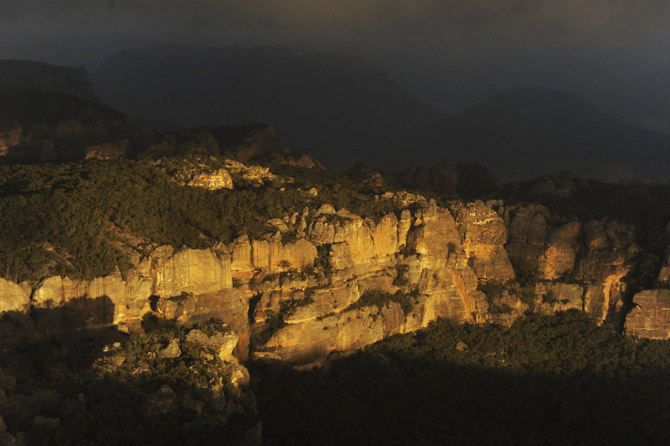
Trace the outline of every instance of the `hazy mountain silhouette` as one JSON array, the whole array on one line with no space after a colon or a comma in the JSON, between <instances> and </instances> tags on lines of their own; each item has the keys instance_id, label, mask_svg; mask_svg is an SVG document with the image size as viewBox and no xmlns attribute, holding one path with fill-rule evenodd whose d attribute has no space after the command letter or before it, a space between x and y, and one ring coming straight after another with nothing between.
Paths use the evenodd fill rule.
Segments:
<instances>
[{"instance_id":1,"label":"hazy mountain silhouette","mask_svg":"<svg viewBox=\"0 0 670 446\"><path fill-rule=\"evenodd\" d=\"M641 74L635 78L604 89L593 96L597 101L609 110L622 110L616 114L623 119L649 128L666 131L670 131L670 67L657 67L650 72Z\"/></svg>"},{"instance_id":2,"label":"hazy mountain silhouette","mask_svg":"<svg viewBox=\"0 0 670 446\"><path fill-rule=\"evenodd\" d=\"M667 177L670 165L670 134L650 130L624 123L602 112L575 94L540 88L519 88L502 92L472 108L451 116L441 124L432 128L429 133L435 138L431 143L442 147L441 157L461 161L474 161L490 166L507 178L527 177L533 174L569 169L581 175L616 181L640 179L660 181Z\"/></svg>"},{"instance_id":3,"label":"hazy mountain silhouette","mask_svg":"<svg viewBox=\"0 0 670 446\"><path fill-rule=\"evenodd\" d=\"M106 103L130 115L154 121L168 122L180 127L192 127L200 125L216 126L264 121L275 125L281 142L292 149L306 152L329 164L344 166L361 159L369 159L376 165L390 166L406 157L406 148L416 136L417 130L441 119L443 115L404 89L384 73L376 70L354 57L319 54L298 55L284 48L205 48L174 46L124 51L110 58L92 73L92 79L98 93Z\"/></svg>"},{"instance_id":4,"label":"hazy mountain silhouette","mask_svg":"<svg viewBox=\"0 0 670 446\"><path fill-rule=\"evenodd\" d=\"M28 91L44 91L67 94L91 101L98 101L91 84L88 80L88 73L84 67L73 68L38 62L14 60L0 60L0 94L16 94Z\"/></svg>"}]
</instances>

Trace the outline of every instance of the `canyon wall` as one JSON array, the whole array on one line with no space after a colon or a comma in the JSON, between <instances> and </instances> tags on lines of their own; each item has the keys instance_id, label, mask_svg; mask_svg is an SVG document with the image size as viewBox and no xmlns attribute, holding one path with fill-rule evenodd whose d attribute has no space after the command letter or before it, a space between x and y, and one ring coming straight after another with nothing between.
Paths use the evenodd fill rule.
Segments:
<instances>
[{"instance_id":1,"label":"canyon wall","mask_svg":"<svg viewBox=\"0 0 670 446\"><path fill-rule=\"evenodd\" d=\"M327 205L268 221L268 233L258 240L243 236L226 245L200 250L157 246L148 257L135 256L135 269L87 281L65 277L48 277L33 285L0 280L0 313L30 316L39 333L54 333L73 329L115 326L126 331L138 330L143 317L149 313L189 323L214 317L224 320L239 337L237 355L275 358L299 364L315 363L331 355L356 349L392 335L414 331L441 317L464 323L496 322L508 325L528 311L546 313L574 309L588 313L598 324L620 317L625 299L625 278L638 251L632 227L613 220L571 221L554 216L540 205L506 205L500 201L451 202L444 208L422 197L400 192L378 198L395 200L398 210L373 220ZM664 289L640 291L633 300L637 305L625 321L628 334L663 339L670 337L670 294ZM659 280L668 275L664 267Z\"/></svg>"}]
</instances>

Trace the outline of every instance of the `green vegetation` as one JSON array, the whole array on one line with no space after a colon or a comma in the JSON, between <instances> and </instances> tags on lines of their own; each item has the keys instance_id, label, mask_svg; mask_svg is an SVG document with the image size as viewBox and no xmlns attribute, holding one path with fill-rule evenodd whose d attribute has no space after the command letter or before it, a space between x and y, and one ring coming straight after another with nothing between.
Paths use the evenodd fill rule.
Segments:
<instances>
[{"instance_id":1,"label":"green vegetation","mask_svg":"<svg viewBox=\"0 0 670 446\"><path fill-rule=\"evenodd\" d=\"M486 282L480 282L478 285L478 289L486 294L487 298L493 300L497 300L501 299L506 288L505 284L491 281Z\"/></svg>"},{"instance_id":2,"label":"green vegetation","mask_svg":"<svg viewBox=\"0 0 670 446\"><path fill-rule=\"evenodd\" d=\"M404 264L400 264L395 267L397 273L392 285L401 287L409 284L409 279L407 275L409 270L409 266Z\"/></svg>"},{"instance_id":3,"label":"green vegetation","mask_svg":"<svg viewBox=\"0 0 670 446\"><path fill-rule=\"evenodd\" d=\"M324 274L329 275L332 271L332 266L330 263L330 251L331 245L325 244L317 247L317 258L315 259L314 266L324 272Z\"/></svg>"},{"instance_id":4,"label":"green vegetation","mask_svg":"<svg viewBox=\"0 0 670 446\"><path fill-rule=\"evenodd\" d=\"M377 290L368 290L355 302L347 307L343 312L355 310L362 308L376 306L380 312L384 308L388 307L391 302L399 303L406 317L412 310L416 302L418 295L417 289L410 293L399 291L393 294Z\"/></svg>"},{"instance_id":5,"label":"green vegetation","mask_svg":"<svg viewBox=\"0 0 670 446\"><path fill-rule=\"evenodd\" d=\"M267 343L276 332L287 325L285 319L294 313L297 309L314 303L312 296L313 292L312 288L305 291L305 296L300 299L296 299L292 298L281 302L279 312L269 311L266 312L266 319L260 332L251 339L254 346L261 346Z\"/></svg>"},{"instance_id":6,"label":"green vegetation","mask_svg":"<svg viewBox=\"0 0 670 446\"><path fill-rule=\"evenodd\" d=\"M318 191L318 198L324 203L330 203L337 209L344 208L357 215L365 217L377 218L397 210L392 202L385 200L375 200L373 195L388 191L383 189L368 185L364 178L358 177L339 170L323 170L281 165L272 167L273 173L293 177L296 181L295 186L309 191L314 186ZM342 217L333 216L337 219Z\"/></svg>"},{"instance_id":7,"label":"green vegetation","mask_svg":"<svg viewBox=\"0 0 670 446\"><path fill-rule=\"evenodd\" d=\"M307 279L309 273L296 269L292 269L290 270L281 272L278 276L280 286L291 281L301 280L303 281Z\"/></svg>"},{"instance_id":8,"label":"green vegetation","mask_svg":"<svg viewBox=\"0 0 670 446\"><path fill-rule=\"evenodd\" d=\"M231 385L227 364L220 360L214 346L185 341L188 329L163 319L149 317L142 322L146 333L128 336L110 331L97 333L99 340L85 337L68 339L67 358L60 357L60 363L68 372L51 379L48 369L36 365L45 361L44 353L64 340L49 340L36 345L27 344L24 351L15 353L14 358L33 357L26 363L32 373L17 373L18 386L8 395L3 393L3 416L9 432L24 432L26 445L107 445L130 444L160 445L243 444L243 436L255 425L257 417L255 403L246 391ZM220 321L212 320L195 326L208 336L228 330ZM37 414L60 420L52 429L39 426L32 421ZM165 357L159 352L175 340L179 341L179 356ZM37 389L50 395L47 405L35 398ZM0 355L0 362L5 367L8 357ZM109 340L120 341L107 346ZM96 359L94 368L88 367Z\"/></svg>"},{"instance_id":9,"label":"green vegetation","mask_svg":"<svg viewBox=\"0 0 670 446\"><path fill-rule=\"evenodd\" d=\"M154 390L164 384L185 390L192 389L208 389L213 378L219 374L221 367L221 363L215 351L209 351L215 358L211 361L203 360L202 351L206 347L182 342L180 343L181 354L176 358L164 358L156 353L167 347L173 339L183 340L189 330L182 325L178 325L175 320L165 320L150 315L143 322L143 328L146 333L133 335L121 348L119 353L124 359L123 364L115 369L111 376L120 379L126 379L137 374L138 367L143 371L140 375L142 387L148 390ZM192 326L209 335L228 330L220 321L212 320L208 322ZM148 366L142 368L142 363Z\"/></svg>"},{"instance_id":10,"label":"green vegetation","mask_svg":"<svg viewBox=\"0 0 670 446\"><path fill-rule=\"evenodd\" d=\"M489 306L488 312L493 315L510 314L514 311L508 303L500 304L499 301L503 298L503 293L507 290L507 286L504 284L488 281L490 282L480 282L478 285L478 289L486 294L486 299Z\"/></svg>"},{"instance_id":11,"label":"green vegetation","mask_svg":"<svg viewBox=\"0 0 670 446\"><path fill-rule=\"evenodd\" d=\"M331 363L329 371L297 372L277 363L257 363L252 365L252 375L258 378L256 394L263 423L265 444L300 444L315 443L327 445L356 444L466 444L489 445L525 444L560 445L663 444L670 434L670 426L662 415L670 411L670 343L622 337L610 324L598 328L584 313L570 311L552 316L530 315L507 328L497 325L461 325L442 319L421 332L397 336L368 347L356 354ZM467 348L456 348L462 342Z\"/></svg>"},{"instance_id":12,"label":"green vegetation","mask_svg":"<svg viewBox=\"0 0 670 446\"><path fill-rule=\"evenodd\" d=\"M261 330L258 335L252 337L252 345L254 349L267 343L274 334L282 328L286 326L286 322L284 320L284 315L270 310L266 312L266 319Z\"/></svg>"},{"instance_id":13,"label":"green vegetation","mask_svg":"<svg viewBox=\"0 0 670 446\"><path fill-rule=\"evenodd\" d=\"M167 244L177 247L206 248L217 242L226 242L242 234L258 235L262 232L265 220L270 217L278 217L304 202L300 193L269 188L234 191L221 190L213 192L201 189L177 186L168 175L148 162L123 161L119 162L92 162L72 164L0 167L0 217L3 230L0 234L0 276L17 280L38 279L48 273L88 278L109 274L117 267L123 270L131 266L122 248L124 236L132 233L154 244Z\"/></svg>"},{"instance_id":14,"label":"green vegetation","mask_svg":"<svg viewBox=\"0 0 670 446\"><path fill-rule=\"evenodd\" d=\"M553 292L550 291L542 295L542 302L545 304L553 305L559 302L558 298L555 296Z\"/></svg>"},{"instance_id":15,"label":"green vegetation","mask_svg":"<svg viewBox=\"0 0 670 446\"><path fill-rule=\"evenodd\" d=\"M533 287L538 279L537 265L525 258L512 258L510 260L513 266L518 283L523 287Z\"/></svg>"},{"instance_id":16,"label":"green vegetation","mask_svg":"<svg viewBox=\"0 0 670 446\"><path fill-rule=\"evenodd\" d=\"M280 307L280 314L284 317L292 315L298 308L306 306L311 304L315 302L311 295L305 291L305 297L298 299L291 299L281 302Z\"/></svg>"},{"instance_id":17,"label":"green vegetation","mask_svg":"<svg viewBox=\"0 0 670 446\"><path fill-rule=\"evenodd\" d=\"M300 190L319 178L310 179L311 171L299 169L291 173L305 176L293 187L281 188L270 186L211 191L198 188L180 186L159 166L150 161L126 161L113 162L96 161L51 165L0 166L0 267L0 277L16 280L39 280L48 275L90 278L110 274L118 267L122 272L131 267L125 246L139 236L141 250L164 244L176 247L207 248L218 242L226 243L243 234L257 238L266 231L265 222L271 218L279 218L310 205L316 207L328 202L366 216L379 215L393 210L391 203L374 200L374 196L359 192L354 183L338 184L328 174L320 173L330 182L320 188L319 196L312 197ZM219 159L189 157L182 162L189 164L202 160L216 164ZM174 168L179 159L164 161Z\"/></svg>"},{"instance_id":18,"label":"green vegetation","mask_svg":"<svg viewBox=\"0 0 670 446\"><path fill-rule=\"evenodd\" d=\"M522 303L526 304L529 307L530 311L533 311L535 303L536 298L535 291L535 284L528 284L521 287L519 297Z\"/></svg>"}]
</instances>

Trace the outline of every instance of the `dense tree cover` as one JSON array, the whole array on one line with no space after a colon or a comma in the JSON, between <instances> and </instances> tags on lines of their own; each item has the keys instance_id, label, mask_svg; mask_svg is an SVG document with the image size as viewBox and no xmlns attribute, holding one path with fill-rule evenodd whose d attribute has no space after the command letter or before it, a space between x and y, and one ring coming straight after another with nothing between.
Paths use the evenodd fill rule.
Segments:
<instances>
[{"instance_id":1,"label":"dense tree cover","mask_svg":"<svg viewBox=\"0 0 670 446\"><path fill-rule=\"evenodd\" d=\"M0 273L3 277L21 280L38 278L46 273L90 277L108 274L117 266L123 269L130 265L122 249L125 234L140 236L149 244L168 244L177 247L205 248L219 241L228 242L235 236L247 233L257 236L268 218L281 217L284 213L305 203L303 195L293 190L281 191L273 187L235 191L213 191L179 186L163 171L149 163L132 161L116 162L92 162L56 165L18 166L0 169L0 217L3 230L0 236Z\"/></svg>"},{"instance_id":2,"label":"dense tree cover","mask_svg":"<svg viewBox=\"0 0 670 446\"><path fill-rule=\"evenodd\" d=\"M388 190L368 184L363 177L356 176L340 170L323 170L281 165L272 167L273 172L292 177L296 180L296 186L305 189L316 188L320 198L324 203L330 203L338 209L344 208L357 215L364 217L379 217L395 210L394 204L386 200L375 200L375 194L380 194Z\"/></svg>"},{"instance_id":3,"label":"dense tree cover","mask_svg":"<svg viewBox=\"0 0 670 446\"><path fill-rule=\"evenodd\" d=\"M252 375L258 378L256 393L263 422L265 444L395 444L560 445L663 444L670 434L666 417L670 410L670 343L622 337L609 325L598 327L582 313L572 311L551 316L531 315L506 328L496 325L461 325L442 319L423 331L396 336L369 347L352 356L332 362L327 369L304 372L295 371L278 363L257 363L252 366Z\"/></svg>"},{"instance_id":4,"label":"dense tree cover","mask_svg":"<svg viewBox=\"0 0 670 446\"><path fill-rule=\"evenodd\" d=\"M175 322L149 317L142 323L145 333L123 336L119 333L95 333L73 340L68 338L68 359L60 358L66 364L86 362L85 369L62 375L57 379L40 374L34 377L18 376L18 385L12 393L25 396L25 406L5 407L4 420L11 432L25 432L26 445L117 445L121 444L172 445L244 444L244 435L255 426L257 418L254 399L230 384L224 364L218 357L216 350L210 346L186 342L185 335L188 330ZM32 363L49 362L47 351L55 351L59 341L51 340L38 345L23 346L23 353L32 348ZM212 320L192 326L209 335L228 330L220 321ZM181 340L179 357L162 357L158 353L176 339ZM61 422L54 428L43 427L32 422L37 413L46 417L57 417ZM29 395L42 391L52 395L47 403L37 401ZM88 367L95 360L108 356L105 364L94 371ZM103 349L100 341L111 337L122 342ZM0 364L13 363L11 355L0 355Z\"/></svg>"},{"instance_id":5,"label":"dense tree cover","mask_svg":"<svg viewBox=\"0 0 670 446\"><path fill-rule=\"evenodd\" d=\"M214 191L180 186L162 169L150 161L127 161L114 162L97 161L66 164L0 167L0 260L0 276L16 280L39 279L49 274L67 275L88 278L109 274L117 267L123 270L130 266L124 247L130 235L140 238L140 249L166 243L175 247L206 248L218 242L228 242L243 233L258 238L265 230L265 221L301 210L306 205L318 206L327 202L369 215L390 211L393 205L385 202L375 202L374 197L357 191L353 184L319 186L319 196L311 196L298 186L281 188L273 185Z\"/></svg>"}]
</instances>

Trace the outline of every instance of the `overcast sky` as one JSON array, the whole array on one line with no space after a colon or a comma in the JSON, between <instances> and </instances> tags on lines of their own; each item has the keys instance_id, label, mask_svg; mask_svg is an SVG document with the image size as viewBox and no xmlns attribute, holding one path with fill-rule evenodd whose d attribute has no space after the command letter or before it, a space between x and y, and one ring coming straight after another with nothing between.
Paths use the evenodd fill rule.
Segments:
<instances>
[{"instance_id":1,"label":"overcast sky","mask_svg":"<svg viewBox=\"0 0 670 446\"><path fill-rule=\"evenodd\" d=\"M202 45L284 45L299 51L317 51L355 54L388 71L399 81L431 102L444 108L457 109L471 104L500 89L521 85L538 85L570 89L597 100L613 88L650 76L669 66L670 1L664 0L49 0L0 0L0 58L17 58L93 67L118 50L175 43Z\"/></svg>"}]
</instances>

